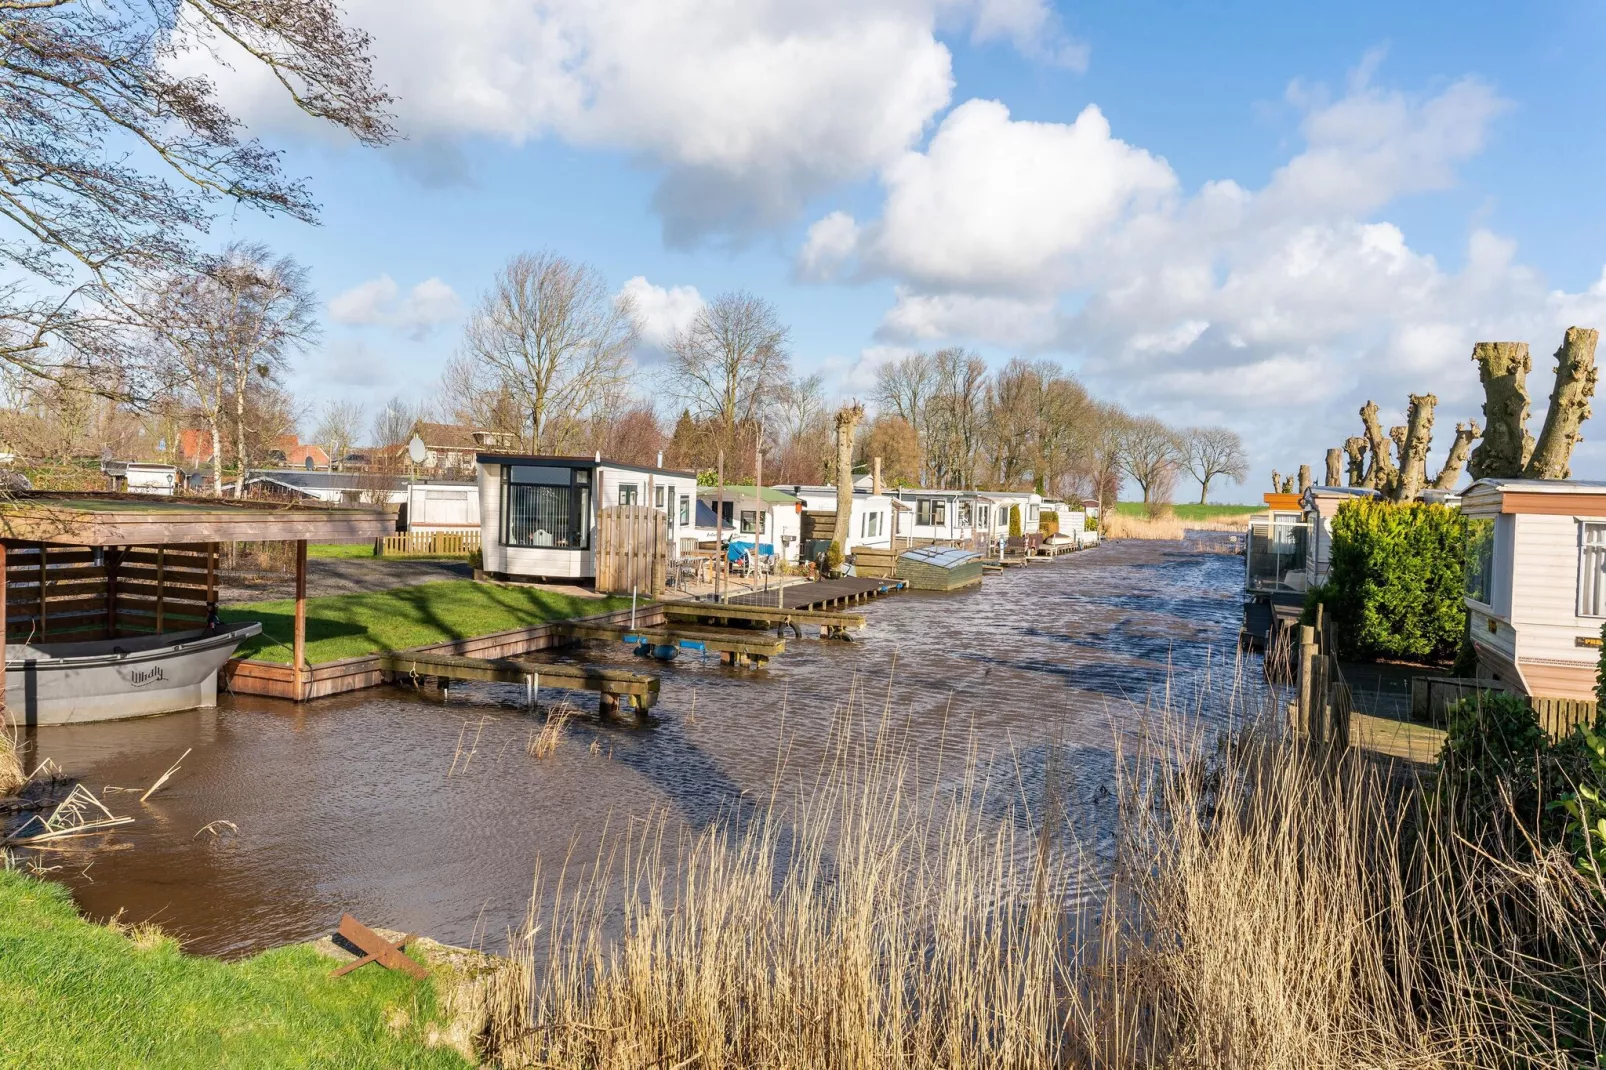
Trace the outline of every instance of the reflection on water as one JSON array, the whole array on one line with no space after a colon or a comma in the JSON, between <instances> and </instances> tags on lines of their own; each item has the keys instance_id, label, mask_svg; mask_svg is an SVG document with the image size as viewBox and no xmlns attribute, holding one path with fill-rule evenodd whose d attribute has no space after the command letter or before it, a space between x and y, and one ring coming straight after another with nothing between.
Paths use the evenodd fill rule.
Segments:
<instances>
[{"instance_id":1,"label":"reflection on water","mask_svg":"<svg viewBox=\"0 0 1606 1070\"><path fill-rule=\"evenodd\" d=\"M1176 543L1123 543L1004 573L965 593L905 593L865 606L870 627L851 644L796 640L763 671L733 670L688 655L665 667L657 719L645 729L576 719L555 756L536 761L524 749L535 721L521 710L522 687L493 685L454 688L446 706L437 695L382 688L296 706L266 699L227 698L219 708L130 722L37 730L34 745L90 787L147 785L186 748L194 748L176 778L144 807L127 795L109 796L113 809L139 818L117 836L128 849L48 858L90 913L155 919L198 953L236 954L322 934L346 909L373 924L493 945L522 917L534 866L592 857L605 829L662 809L693 825L705 825L736 800L767 795L779 764L812 770L823 757L834 715L857 687L861 706L909 717L916 748L936 753L944 725L973 727L1011 766L1002 794L1042 780L1053 747L1078 821L1102 841L1111 809L1111 728L1135 717L1127 702L1232 658L1239 617L1240 558L1186 550ZM640 669L622 646L597 645L592 657ZM235 822L238 834L196 833L218 819Z\"/></svg>"}]
</instances>

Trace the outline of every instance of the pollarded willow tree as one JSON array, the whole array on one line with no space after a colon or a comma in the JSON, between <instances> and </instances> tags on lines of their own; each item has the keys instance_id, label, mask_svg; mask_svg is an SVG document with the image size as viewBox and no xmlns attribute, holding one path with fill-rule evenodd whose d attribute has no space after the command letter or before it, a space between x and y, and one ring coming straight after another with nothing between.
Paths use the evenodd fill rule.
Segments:
<instances>
[{"instance_id":1,"label":"pollarded willow tree","mask_svg":"<svg viewBox=\"0 0 1606 1070\"><path fill-rule=\"evenodd\" d=\"M364 144L381 145L394 137L387 112L389 98L373 80L368 36L341 23L337 0L31 0L0 4L0 260L0 360L37 377L86 376L94 390L130 396L139 384L130 374L144 334L136 329L142 294L165 279L204 268L197 244L220 200L311 221L317 209L303 183L283 175L277 153L242 135L239 122L216 100L215 86L205 77L179 73L185 54L210 54L222 62L265 66L302 111L344 129Z\"/></svg>"},{"instance_id":2,"label":"pollarded willow tree","mask_svg":"<svg viewBox=\"0 0 1606 1070\"><path fill-rule=\"evenodd\" d=\"M1431 394L1410 396L1406 424L1390 428L1386 436L1378 421L1378 406L1370 400L1360 411L1364 433L1345 440L1350 485L1376 489L1394 501L1414 501L1426 489L1453 491L1465 466L1473 478L1568 479L1572 450L1582 438L1580 426L1589 416L1598 373L1595 363L1597 330L1570 326L1556 354L1555 380L1544 424L1537 440L1528 431L1530 400L1525 379L1532 367L1527 342L1478 342L1472 350L1485 394L1483 428L1474 420L1460 423L1439 473L1429 481L1426 468L1437 398Z\"/></svg>"}]
</instances>

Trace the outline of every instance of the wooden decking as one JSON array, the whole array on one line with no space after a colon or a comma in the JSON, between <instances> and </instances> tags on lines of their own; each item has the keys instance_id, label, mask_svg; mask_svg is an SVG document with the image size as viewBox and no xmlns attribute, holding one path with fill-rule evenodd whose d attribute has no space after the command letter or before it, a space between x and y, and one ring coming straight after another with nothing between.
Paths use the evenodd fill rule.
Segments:
<instances>
[{"instance_id":1,"label":"wooden decking","mask_svg":"<svg viewBox=\"0 0 1606 1070\"><path fill-rule=\"evenodd\" d=\"M834 611L696 602L664 602L661 607L667 621L730 626L734 624L761 628L774 627L778 629L790 628L801 638L801 624L819 628L822 637L841 638L850 629L862 629L867 622L862 614Z\"/></svg>"},{"instance_id":2,"label":"wooden decking","mask_svg":"<svg viewBox=\"0 0 1606 1070\"><path fill-rule=\"evenodd\" d=\"M760 664L785 651L785 640L770 635L765 631L748 628L735 629L691 626L672 623L633 627L627 625L574 623L561 626L564 633L574 639L610 640L655 647L671 647L716 652L733 665L747 663Z\"/></svg>"},{"instance_id":3,"label":"wooden decking","mask_svg":"<svg viewBox=\"0 0 1606 1070\"><path fill-rule=\"evenodd\" d=\"M754 592L729 599L727 604L754 606L775 606L792 609L826 609L862 603L905 588L904 581L892 578L845 577L840 579L816 581L788 586L781 589L779 598L776 591Z\"/></svg>"},{"instance_id":4,"label":"wooden decking","mask_svg":"<svg viewBox=\"0 0 1606 1070\"><path fill-rule=\"evenodd\" d=\"M380 655L381 670L394 678L432 677L459 680L552 685L567 689L597 691L605 709L616 708L621 698L641 712L650 708L660 690L660 680L655 676L593 666L564 663L548 663L509 658L484 659L439 653L399 652Z\"/></svg>"}]
</instances>

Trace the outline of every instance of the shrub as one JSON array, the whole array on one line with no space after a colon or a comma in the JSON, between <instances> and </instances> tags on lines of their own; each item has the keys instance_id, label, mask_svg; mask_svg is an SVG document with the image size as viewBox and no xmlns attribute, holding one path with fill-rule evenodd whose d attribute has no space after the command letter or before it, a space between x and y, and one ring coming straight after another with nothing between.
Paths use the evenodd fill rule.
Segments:
<instances>
[{"instance_id":1,"label":"shrub","mask_svg":"<svg viewBox=\"0 0 1606 1070\"><path fill-rule=\"evenodd\" d=\"M840 572L844 559L840 544L836 541L832 541L828 546L825 556L825 564L828 573L834 575Z\"/></svg>"},{"instance_id":2,"label":"shrub","mask_svg":"<svg viewBox=\"0 0 1606 1070\"><path fill-rule=\"evenodd\" d=\"M1021 517L1021 511L1019 505L1015 505L1010 507L1008 530L1009 537L1014 538L1022 537L1023 531Z\"/></svg>"},{"instance_id":3,"label":"shrub","mask_svg":"<svg viewBox=\"0 0 1606 1070\"><path fill-rule=\"evenodd\" d=\"M1084 530L1089 531L1095 531L1099 530L1099 520L1098 516L1091 514L1087 514L1084 520Z\"/></svg>"},{"instance_id":4,"label":"shrub","mask_svg":"<svg viewBox=\"0 0 1606 1070\"><path fill-rule=\"evenodd\" d=\"M1040 515L1040 531L1044 538L1059 533L1060 529L1059 513L1052 511L1042 511Z\"/></svg>"},{"instance_id":5,"label":"shrub","mask_svg":"<svg viewBox=\"0 0 1606 1070\"><path fill-rule=\"evenodd\" d=\"M1463 542L1466 523L1459 513L1439 505L1360 500L1343 504L1333 521L1328 581L1320 596L1333 623L1341 658L1361 660L1394 657L1447 661L1454 657L1468 626L1463 594Z\"/></svg>"}]
</instances>

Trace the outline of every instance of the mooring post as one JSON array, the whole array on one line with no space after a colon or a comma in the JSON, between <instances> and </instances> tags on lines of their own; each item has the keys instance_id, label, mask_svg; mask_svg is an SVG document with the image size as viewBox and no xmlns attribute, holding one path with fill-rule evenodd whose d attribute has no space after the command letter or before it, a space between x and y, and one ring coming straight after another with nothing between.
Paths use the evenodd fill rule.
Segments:
<instances>
[{"instance_id":1,"label":"mooring post","mask_svg":"<svg viewBox=\"0 0 1606 1070\"><path fill-rule=\"evenodd\" d=\"M1312 626L1301 626L1298 669L1296 726L1302 733L1313 734L1313 706L1316 700L1312 691L1313 677L1313 662L1316 655L1315 630Z\"/></svg>"},{"instance_id":2,"label":"mooring post","mask_svg":"<svg viewBox=\"0 0 1606 1070\"><path fill-rule=\"evenodd\" d=\"M296 702L304 701L305 685L303 677L303 668L305 656L306 606L307 540L301 539L296 542L294 627L293 634L293 696Z\"/></svg>"}]
</instances>

